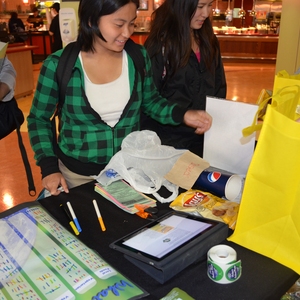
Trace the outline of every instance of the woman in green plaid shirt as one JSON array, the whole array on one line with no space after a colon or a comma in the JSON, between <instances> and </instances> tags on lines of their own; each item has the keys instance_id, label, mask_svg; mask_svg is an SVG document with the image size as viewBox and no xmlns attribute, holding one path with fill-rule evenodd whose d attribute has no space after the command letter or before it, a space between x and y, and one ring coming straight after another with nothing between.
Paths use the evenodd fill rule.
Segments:
<instances>
[{"instance_id":1,"label":"woman in green plaid shirt","mask_svg":"<svg viewBox=\"0 0 300 300\"><path fill-rule=\"evenodd\" d=\"M30 113L27 119L30 139L37 163L41 167L43 186L53 195L59 195L61 188L66 192L71 188L89 181L93 180L93 175L98 175L116 152L120 150L121 142L130 132L140 130L140 117L141 111L164 124L178 125L183 122L194 128L196 133L202 134L210 128L212 119L205 111L188 110L184 109L175 104L171 104L159 95L153 82L151 71L151 64L145 49L141 47L145 62L145 77L142 81L141 75L136 70L132 59L123 48L133 32L139 0L81 0L79 4L79 31L77 41L81 50L75 63L72 74L67 87L64 104L61 110L61 127L58 139L58 152L54 152L52 141L51 119L56 107L59 95L56 77L56 69L62 50L58 51L47 58L42 66Z\"/></svg>"}]
</instances>

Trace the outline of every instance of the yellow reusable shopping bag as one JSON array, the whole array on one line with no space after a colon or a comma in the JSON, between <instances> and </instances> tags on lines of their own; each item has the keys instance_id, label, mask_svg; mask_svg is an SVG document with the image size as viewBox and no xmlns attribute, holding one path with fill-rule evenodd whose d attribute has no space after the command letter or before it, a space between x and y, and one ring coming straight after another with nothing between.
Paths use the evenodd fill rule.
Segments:
<instances>
[{"instance_id":1,"label":"yellow reusable shopping bag","mask_svg":"<svg viewBox=\"0 0 300 300\"><path fill-rule=\"evenodd\" d=\"M273 101L273 97L271 94L268 98L267 94L270 93L266 90L262 90L258 98L258 109L253 121L252 125L248 127L243 130L243 136L247 136L251 134L255 131L259 131L262 126L262 122L257 123L258 120L263 120L265 115L266 107ZM289 75L286 70L282 70L277 73L274 79L273 93L271 92L273 95L277 95L284 87L283 93L288 93L291 91L285 88L289 86L295 86L300 85L300 74L294 75ZM283 101L285 101L288 97L284 96L280 97L275 96L276 98L276 106ZM296 110L300 115L300 106L298 103ZM300 103L300 99L298 99L299 104Z\"/></svg>"},{"instance_id":2,"label":"yellow reusable shopping bag","mask_svg":"<svg viewBox=\"0 0 300 300\"><path fill-rule=\"evenodd\" d=\"M261 131L255 151L247 173L236 226L234 233L227 239L268 257L292 269L300 275L300 219L299 215L300 209L300 124L295 121L300 115L295 112L300 98L300 86L291 86L278 91L272 98L272 103L268 105Z\"/></svg>"},{"instance_id":3,"label":"yellow reusable shopping bag","mask_svg":"<svg viewBox=\"0 0 300 300\"><path fill-rule=\"evenodd\" d=\"M282 70L277 73L274 80L273 93L274 94L275 94L280 90L288 86L299 85L300 83L300 74L294 75L290 75L286 70Z\"/></svg>"}]
</instances>

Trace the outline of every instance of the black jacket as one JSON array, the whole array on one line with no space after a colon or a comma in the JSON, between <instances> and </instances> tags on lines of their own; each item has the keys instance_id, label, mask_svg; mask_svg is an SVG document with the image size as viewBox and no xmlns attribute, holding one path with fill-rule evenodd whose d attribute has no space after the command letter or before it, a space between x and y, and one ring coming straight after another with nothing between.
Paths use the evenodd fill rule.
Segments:
<instances>
[{"instance_id":1,"label":"black jacket","mask_svg":"<svg viewBox=\"0 0 300 300\"><path fill-rule=\"evenodd\" d=\"M20 18L10 18L8 23L9 27L9 31L10 33L14 33L19 32L18 28L23 28L21 29L25 30L25 28L24 24Z\"/></svg>"},{"instance_id":2,"label":"black jacket","mask_svg":"<svg viewBox=\"0 0 300 300\"><path fill-rule=\"evenodd\" d=\"M60 31L59 18L59 14L57 14L53 19L51 22L50 26L49 31L53 33L51 48L51 52L53 53L63 48L62 44L62 40Z\"/></svg>"},{"instance_id":3,"label":"black jacket","mask_svg":"<svg viewBox=\"0 0 300 300\"><path fill-rule=\"evenodd\" d=\"M170 102L180 104L182 107L190 109L205 110L206 96L212 96L221 98L225 98L227 89L224 69L221 57L220 50L218 55L216 56L214 62L213 73L206 68L204 61L200 59L200 64L192 51L188 64L185 67L180 69L173 77L165 82L162 78L163 70L163 57L161 53L151 58L154 81L163 97L167 98ZM188 149L193 152L202 157L203 149L203 135L197 135L194 133L195 129L185 126L184 124L176 126L162 125L151 119L143 116L142 123L142 129L148 129L157 132L163 144L173 146L178 149Z\"/></svg>"}]
</instances>

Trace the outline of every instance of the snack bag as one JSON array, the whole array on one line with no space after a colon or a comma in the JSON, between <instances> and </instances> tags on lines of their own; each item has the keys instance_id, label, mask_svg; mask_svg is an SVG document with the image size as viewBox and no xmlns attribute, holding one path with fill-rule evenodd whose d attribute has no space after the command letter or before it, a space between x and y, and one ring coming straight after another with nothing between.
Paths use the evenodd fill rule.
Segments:
<instances>
[{"instance_id":1,"label":"snack bag","mask_svg":"<svg viewBox=\"0 0 300 300\"><path fill-rule=\"evenodd\" d=\"M204 191L190 189L190 190L180 194L170 205L172 209L189 213L197 213L206 218L215 220L223 222L228 225L230 229L234 229L238 215L239 205L238 203L226 200Z\"/></svg>"}]
</instances>

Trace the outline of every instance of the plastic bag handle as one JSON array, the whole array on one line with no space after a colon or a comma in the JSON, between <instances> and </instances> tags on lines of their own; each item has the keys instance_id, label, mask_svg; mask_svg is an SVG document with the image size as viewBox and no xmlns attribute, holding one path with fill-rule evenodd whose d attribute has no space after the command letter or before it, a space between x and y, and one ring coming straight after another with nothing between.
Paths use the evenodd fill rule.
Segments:
<instances>
[{"instance_id":1,"label":"plastic bag handle","mask_svg":"<svg viewBox=\"0 0 300 300\"><path fill-rule=\"evenodd\" d=\"M174 200L178 195L179 187L177 185L173 184L172 183L168 181L164 181L163 184L172 194L167 198L165 198L159 195L157 192L153 193L153 195L156 199L162 203L168 203Z\"/></svg>"}]
</instances>

